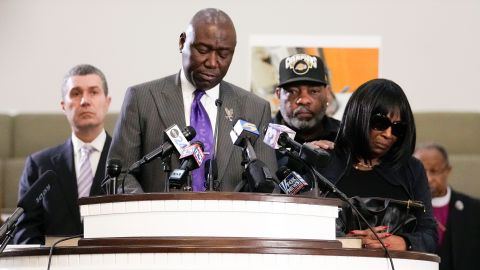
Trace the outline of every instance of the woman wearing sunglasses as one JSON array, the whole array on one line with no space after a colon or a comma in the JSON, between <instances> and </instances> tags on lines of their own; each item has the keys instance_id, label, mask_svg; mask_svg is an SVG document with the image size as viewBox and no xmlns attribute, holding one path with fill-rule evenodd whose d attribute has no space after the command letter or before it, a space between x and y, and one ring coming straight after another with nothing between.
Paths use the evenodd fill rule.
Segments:
<instances>
[{"instance_id":1,"label":"woman wearing sunglasses","mask_svg":"<svg viewBox=\"0 0 480 270\"><path fill-rule=\"evenodd\" d=\"M411 156L415 148L416 132L414 120L408 100L400 86L392 81L384 79L374 79L363 84L353 93L346 106L330 164L323 171L323 175L333 183L349 197L357 196L362 198L373 197L387 198L404 201L415 200L423 202L426 210L416 214L416 226L409 232L398 233L389 231L387 224L374 224L374 229L389 250L410 250L430 252L434 252L437 235L431 207L431 198L424 169L420 162ZM361 237L364 248L382 248L380 243L370 230L362 228L344 232L348 235Z\"/></svg>"}]
</instances>

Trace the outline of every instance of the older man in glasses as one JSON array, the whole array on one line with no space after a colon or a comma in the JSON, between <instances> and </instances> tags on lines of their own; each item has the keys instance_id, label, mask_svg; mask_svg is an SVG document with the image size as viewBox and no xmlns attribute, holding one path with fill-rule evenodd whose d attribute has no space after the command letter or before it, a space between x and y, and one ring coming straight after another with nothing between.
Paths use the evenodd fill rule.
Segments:
<instances>
[{"instance_id":1,"label":"older man in glasses","mask_svg":"<svg viewBox=\"0 0 480 270\"><path fill-rule=\"evenodd\" d=\"M479 254L477 248L480 237L480 201L458 192L452 189L448 184L448 177L452 168L449 161L447 152L443 146L435 143L429 143L417 147L414 156L421 160L425 168L432 197L432 204L435 218L437 222L438 241L437 246L437 253L441 257L440 270L453 269L478 269L477 258Z\"/></svg>"}]
</instances>

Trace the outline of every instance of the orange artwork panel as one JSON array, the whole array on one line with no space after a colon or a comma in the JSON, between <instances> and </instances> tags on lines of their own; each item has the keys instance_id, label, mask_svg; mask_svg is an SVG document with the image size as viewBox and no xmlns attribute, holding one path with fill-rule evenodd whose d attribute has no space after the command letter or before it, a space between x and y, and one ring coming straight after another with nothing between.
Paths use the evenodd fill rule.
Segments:
<instances>
[{"instance_id":1,"label":"orange artwork panel","mask_svg":"<svg viewBox=\"0 0 480 270\"><path fill-rule=\"evenodd\" d=\"M337 93L342 92L352 92L365 82L371 79L378 78L379 74L379 48L322 48L322 57L329 71L330 82L333 90ZM319 49L317 48L306 48L305 51L307 54L318 55Z\"/></svg>"}]
</instances>

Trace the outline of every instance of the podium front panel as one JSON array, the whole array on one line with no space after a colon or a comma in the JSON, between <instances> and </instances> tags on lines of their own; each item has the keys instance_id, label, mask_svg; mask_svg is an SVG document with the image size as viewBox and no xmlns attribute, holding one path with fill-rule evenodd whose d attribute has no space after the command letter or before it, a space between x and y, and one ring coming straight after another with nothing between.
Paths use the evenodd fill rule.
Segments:
<instances>
[{"instance_id":1,"label":"podium front panel","mask_svg":"<svg viewBox=\"0 0 480 270\"><path fill-rule=\"evenodd\" d=\"M52 258L52 268L57 270L98 269L135 270L140 269L173 270L271 270L295 269L300 270L308 270L320 268L326 270L356 269L360 270L383 269L387 270L391 269L388 259L385 259L383 250L324 249L307 248L303 249L250 248L244 249L201 248L183 247L154 247L128 246L124 247L91 247L57 248ZM27 251L9 252L0 255L0 270L25 269L33 270L46 269L48 258L48 248ZM391 252L396 270L438 270L439 256L424 253L406 252Z\"/></svg>"},{"instance_id":2,"label":"podium front panel","mask_svg":"<svg viewBox=\"0 0 480 270\"><path fill-rule=\"evenodd\" d=\"M253 237L283 239L335 240L335 220L338 215L338 202L326 199L304 198L278 195L254 194L210 193L179 193L177 194L154 194L133 196L137 199L132 201L130 196L124 195L105 197L103 201L93 198L83 199L80 207L83 220L85 238L140 237L170 237L174 236L221 237Z\"/></svg>"}]
</instances>

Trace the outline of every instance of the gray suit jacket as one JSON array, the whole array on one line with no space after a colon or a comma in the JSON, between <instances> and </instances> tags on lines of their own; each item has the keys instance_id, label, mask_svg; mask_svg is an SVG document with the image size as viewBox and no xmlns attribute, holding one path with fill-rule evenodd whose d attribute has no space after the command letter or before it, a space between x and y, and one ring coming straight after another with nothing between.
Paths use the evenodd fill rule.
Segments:
<instances>
[{"instance_id":1,"label":"gray suit jacket","mask_svg":"<svg viewBox=\"0 0 480 270\"><path fill-rule=\"evenodd\" d=\"M186 125L181 86L179 73L167 77L131 87L127 91L119 118L116 125L108 159L116 158L121 160L124 167L126 168L146 154L163 144L163 130L176 123L181 129ZM222 102L218 118L218 139L216 151L218 170L218 179L222 182L221 191L232 191L241 180L241 176L243 169L241 165L241 148L233 145L229 135L237 118L242 118L255 124L262 134L263 128L270 122L271 116L270 106L268 102L245 90L224 81L220 82L220 98ZM131 192L135 192L135 181L139 182L144 192L164 192L166 175L163 171L161 159L158 159L148 164L144 165L138 173L134 174L135 179L131 177L127 177ZM263 143L263 133L254 145L255 151L259 159L265 163L274 174L277 168L275 153L273 149ZM172 169L179 168L178 154L174 153L172 157ZM227 117L226 110L233 111L231 121Z\"/></svg>"}]
</instances>

